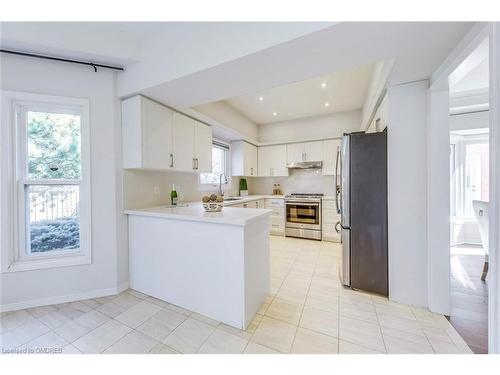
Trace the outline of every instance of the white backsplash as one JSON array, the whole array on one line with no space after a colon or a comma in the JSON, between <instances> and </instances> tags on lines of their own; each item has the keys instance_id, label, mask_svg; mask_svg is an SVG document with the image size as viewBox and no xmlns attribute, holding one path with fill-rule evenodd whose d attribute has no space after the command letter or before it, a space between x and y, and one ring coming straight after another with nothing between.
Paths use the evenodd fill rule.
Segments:
<instances>
[{"instance_id":1,"label":"white backsplash","mask_svg":"<svg viewBox=\"0 0 500 375\"><path fill-rule=\"evenodd\" d=\"M283 194L298 193L321 193L328 196L333 196L335 192L334 182L334 176L323 176L321 173L321 169L290 169L288 177L255 177L247 178L249 190L249 193L258 195L263 194L273 194L273 184L280 183Z\"/></svg>"},{"instance_id":2,"label":"white backsplash","mask_svg":"<svg viewBox=\"0 0 500 375\"><path fill-rule=\"evenodd\" d=\"M216 192L217 188L211 188L207 191L201 190L198 180L198 174L194 173L168 172L141 170L123 170L123 196L125 209L130 209L150 207L169 203L172 184L174 183L180 198L185 201L200 201L202 196L208 193ZM232 178L232 189L225 195L238 195L239 178ZM155 188L159 189L156 195Z\"/></svg>"}]
</instances>

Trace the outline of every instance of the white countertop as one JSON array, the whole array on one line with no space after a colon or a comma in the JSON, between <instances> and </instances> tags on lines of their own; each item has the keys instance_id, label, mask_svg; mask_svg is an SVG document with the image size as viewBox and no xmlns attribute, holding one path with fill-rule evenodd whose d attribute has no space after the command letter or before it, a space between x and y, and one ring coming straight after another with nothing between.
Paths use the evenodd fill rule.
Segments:
<instances>
[{"instance_id":1,"label":"white countertop","mask_svg":"<svg viewBox=\"0 0 500 375\"><path fill-rule=\"evenodd\" d=\"M250 196L239 197L237 197L242 199L239 199L230 201L226 201L224 202L224 206L228 206L246 203L257 200L270 198L277 199L283 199L286 197L283 195L248 195Z\"/></svg>"},{"instance_id":2,"label":"white countertop","mask_svg":"<svg viewBox=\"0 0 500 375\"><path fill-rule=\"evenodd\" d=\"M125 214L132 215L153 217L189 221L207 222L209 223L244 226L250 222L270 215L273 210L267 209L255 209L231 207L224 207L221 212L206 212L200 203L196 202L190 203L185 207L179 207L171 208L166 206L162 206L140 209L125 210ZM241 200L234 202L243 202Z\"/></svg>"}]
</instances>

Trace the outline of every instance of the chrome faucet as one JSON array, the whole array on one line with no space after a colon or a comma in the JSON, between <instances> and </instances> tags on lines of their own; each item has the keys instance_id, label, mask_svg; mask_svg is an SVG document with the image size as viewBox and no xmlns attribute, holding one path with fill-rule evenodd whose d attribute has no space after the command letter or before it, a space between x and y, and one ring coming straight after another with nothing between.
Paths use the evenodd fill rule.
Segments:
<instances>
[{"instance_id":1,"label":"chrome faucet","mask_svg":"<svg viewBox=\"0 0 500 375\"><path fill-rule=\"evenodd\" d=\"M223 175L225 179L225 183L227 183L227 176L223 173L221 173L219 177L219 194L220 196L224 196L224 192L222 188L222 177Z\"/></svg>"}]
</instances>

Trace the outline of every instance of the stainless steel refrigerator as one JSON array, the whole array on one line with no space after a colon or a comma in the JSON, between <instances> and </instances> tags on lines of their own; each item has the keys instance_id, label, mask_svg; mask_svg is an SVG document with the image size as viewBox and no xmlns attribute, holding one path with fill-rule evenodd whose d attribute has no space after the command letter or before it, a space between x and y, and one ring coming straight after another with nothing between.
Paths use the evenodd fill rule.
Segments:
<instances>
[{"instance_id":1,"label":"stainless steel refrigerator","mask_svg":"<svg viewBox=\"0 0 500 375\"><path fill-rule=\"evenodd\" d=\"M388 296L388 242L387 226L387 132L369 133L359 132L344 135L339 149L337 153L336 172L336 197L337 209L341 217L341 232L343 261L341 275L344 285L352 288L376 293Z\"/></svg>"}]
</instances>

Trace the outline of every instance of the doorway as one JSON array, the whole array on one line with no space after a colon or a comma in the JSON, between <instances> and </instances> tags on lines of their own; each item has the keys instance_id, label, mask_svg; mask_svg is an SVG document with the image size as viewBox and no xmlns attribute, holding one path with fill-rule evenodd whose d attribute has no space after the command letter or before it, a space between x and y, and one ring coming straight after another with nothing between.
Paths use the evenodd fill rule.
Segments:
<instances>
[{"instance_id":1,"label":"doorway","mask_svg":"<svg viewBox=\"0 0 500 375\"><path fill-rule=\"evenodd\" d=\"M489 42L486 38L451 75L449 80L450 96L450 214L450 322L475 353L488 353L488 238L490 186L489 123L489 57L488 50Z\"/></svg>"}]
</instances>

